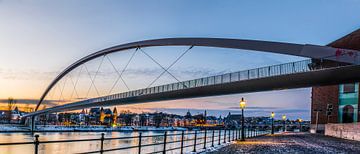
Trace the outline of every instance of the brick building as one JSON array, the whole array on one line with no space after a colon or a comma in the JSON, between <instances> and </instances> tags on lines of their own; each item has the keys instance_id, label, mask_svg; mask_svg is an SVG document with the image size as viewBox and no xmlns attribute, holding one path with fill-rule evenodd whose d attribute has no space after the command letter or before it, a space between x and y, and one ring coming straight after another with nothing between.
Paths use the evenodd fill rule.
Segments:
<instances>
[{"instance_id":1,"label":"brick building","mask_svg":"<svg viewBox=\"0 0 360 154\"><path fill-rule=\"evenodd\" d=\"M312 87L311 119L312 129L315 129L316 125L317 118L318 116L318 130L324 130L324 124L329 123L343 123L360 122L360 110L359 112L360 101L359 97L360 93L359 87L359 83L348 83L344 84L328 86ZM360 50L360 29L359 29L327 45L328 46L347 49ZM329 66L335 63L327 61L325 65ZM331 113L329 116L328 108L333 108Z\"/></svg>"}]
</instances>

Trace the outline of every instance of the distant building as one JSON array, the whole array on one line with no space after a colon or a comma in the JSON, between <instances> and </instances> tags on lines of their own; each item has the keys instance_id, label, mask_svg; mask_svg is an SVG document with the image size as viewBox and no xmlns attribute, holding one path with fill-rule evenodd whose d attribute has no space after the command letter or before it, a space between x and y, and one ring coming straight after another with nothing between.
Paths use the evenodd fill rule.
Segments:
<instances>
[{"instance_id":1,"label":"distant building","mask_svg":"<svg viewBox=\"0 0 360 154\"><path fill-rule=\"evenodd\" d=\"M11 115L11 120L19 121L21 117L21 114L18 108L19 107L15 107L15 109L10 112L12 112Z\"/></svg>"},{"instance_id":2,"label":"distant building","mask_svg":"<svg viewBox=\"0 0 360 154\"><path fill-rule=\"evenodd\" d=\"M351 123L360 122L360 114L359 110L360 102L359 95L360 97L359 83L347 83L349 84L344 84L328 86L322 86L312 87L311 110L311 126L314 130L316 126L316 120L318 123L318 130L324 130L324 124L331 123ZM360 50L360 29L355 31L348 35L327 45L332 47L349 49ZM320 63L319 61L313 60L314 63L319 63L317 67L328 67L334 65L338 65L338 63L329 61L323 61Z\"/></svg>"},{"instance_id":3,"label":"distant building","mask_svg":"<svg viewBox=\"0 0 360 154\"><path fill-rule=\"evenodd\" d=\"M225 125L228 127L236 127L240 126L241 122L242 116L241 114L232 114L229 112L227 116L227 117L224 118Z\"/></svg>"}]
</instances>

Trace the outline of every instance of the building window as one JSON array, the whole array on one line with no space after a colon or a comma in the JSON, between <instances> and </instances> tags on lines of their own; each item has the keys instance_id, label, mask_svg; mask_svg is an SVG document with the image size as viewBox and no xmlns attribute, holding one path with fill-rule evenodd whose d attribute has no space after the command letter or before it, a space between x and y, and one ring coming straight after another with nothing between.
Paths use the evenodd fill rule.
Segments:
<instances>
[{"instance_id":1,"label":"building window","mask_svg":"<svg viewBox=\"0 0 360 154\"><path fill-rule=\"evenodd\" d=\"M354 93L355 91L355 84L353 83L349 84L345 84L343 85L344 89L343 87L343 93Z\"/></svg>"},{"instance_id":2,"label":"building window","mask_svg":"<svg viewBox=\"0 0 360 154\"><path fill-rule=\"evenodd\" d=\"M349 105L346 105L343 109L342 122L345 123L350 123L354 122L354 118L353 117L354 113L354 109L353 106Z\"/></svg>"}]
</instances>

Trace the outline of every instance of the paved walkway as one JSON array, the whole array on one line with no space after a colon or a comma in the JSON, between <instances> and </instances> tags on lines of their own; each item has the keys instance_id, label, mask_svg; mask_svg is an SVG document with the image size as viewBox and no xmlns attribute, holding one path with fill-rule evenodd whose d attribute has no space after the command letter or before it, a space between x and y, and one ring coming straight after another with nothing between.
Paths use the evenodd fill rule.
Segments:
<instances>
[{"instance_id":1,"label":"paved walkway","mask_svg":"<svg viewBox=\"0 0 360 154\"><path fill-rule=\"evenodd\" d=\"M355 141L340 139L335 138L321 135L310 134L306 133L286 133L284 134L268 135L250 139L248 139L244 142L239 141L233 144L210 153L213 154L253 153L316 153L320 154L325 153L355 153L360 154L360 141Z\"/></svg>"}]
</instances>

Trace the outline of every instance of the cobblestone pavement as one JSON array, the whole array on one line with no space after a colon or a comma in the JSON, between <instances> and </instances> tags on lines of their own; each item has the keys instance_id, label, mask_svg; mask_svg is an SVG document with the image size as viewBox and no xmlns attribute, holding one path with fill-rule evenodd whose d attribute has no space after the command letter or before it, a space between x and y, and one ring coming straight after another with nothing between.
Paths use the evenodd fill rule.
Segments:
<instances>
[{"instance_id":1,"label":"cobblestone pavement","mask_svg":"<svg viewBox=\"0 0 360 154\"><path fill-rule=\"evenodd\" d=\"M307 133L286 133L282 134L269 135L248 139L243 142L238 141L235 143L210 153L211 154L222 154L245 153L316 153L320 154L327 153L355 153L360 154L360 142L335 138L322 135L311 134Z\"/></svg>"}]
</instances>

